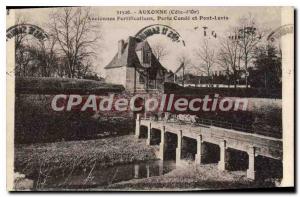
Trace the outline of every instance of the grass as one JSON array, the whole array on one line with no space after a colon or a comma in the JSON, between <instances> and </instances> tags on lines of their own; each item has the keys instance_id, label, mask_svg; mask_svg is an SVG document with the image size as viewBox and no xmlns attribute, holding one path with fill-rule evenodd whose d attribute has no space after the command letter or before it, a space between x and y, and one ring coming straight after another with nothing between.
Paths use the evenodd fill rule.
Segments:
<instances>
[{"instance_id":1,"label":"grass","mask_svg":"<svg viewBox=\"0 0 300 197\"><path fill-rule=\"evenodd\" d=\"M23 145L16 145L15 150L15 171L26 175L26 177L35 180L35 189L41 189L46 186L50 178L58 175L62 175L66 177L66 180L76 172L81 171L91 172L95 169L108 166L112 166L117 164L121 164L142 161L152 160L156 159L153 148L145 145L145 140L139 139L135 139L133 135L125 136L94 140L60 142L39 144Z\"/></svg>"},{"instance_id":2,"label":"grass","mask_svg":"<svg viewBox=\"0 0 300 197\"><path fill-rule=\"evenodd\" d=\"M66 111L58 112L54 111L51 107L52 95L32 95L20 94L16 96L15 105L15 135L14 139L16 144L25 143L35 143L61 141L62 139L66 140L83 140L101 138L108 135L112 136L129 134L130 132L134 131L135 123L132 113L124 112L110 112L97 113L88 111L84 112L73 111L67 112Z\"/></svg>"},{"instance_id":3,"label":"grass","mask_svg":"<svg viewBox=\"0 0 300 197\"><path fill-rule=\"evenodd\" d=\"M136 139L132 134L127 136L113 137L104 139L47 143L34 144L28 145L24 144L16 145L15 150L15 172L25 174L27 179L35 181L32 190L41 190L58 189L62 188L71 190L74 180L77 180L76 185L83 187L77 189L90 190L103 190L101 189L111 190L182 190L225 189L263 187L274 187L274 180L259 182L254 182L246 178L246 171L234 171L222 172L217 169L217 164L208 164L201 166L196 166L192 164L183 164L176 166L176 169L164 175L151 177L143 179L134 179L113 184L106 187L95 188L89 184L98 169L104 169L109 166L118 166L118 164L136 163L144 161L155 160L155 146L146 146L145 139ZM108 176L113 176L108 172Z\"/></svg>"},{"instance_id":4,"label":"grass","mask_svg":"<svg viewBox=\"0 0 300 197\"><path fill-rule=\"evenodd\" d=\"M122 85L118 85L106 83L99 81L83 79L62 78L48 77L18 77L15 79L16 83L16 93L35 94L93 94L105 94L109 92L119 93L124 91L124 87Z\"/></svg>"}]
</instances>

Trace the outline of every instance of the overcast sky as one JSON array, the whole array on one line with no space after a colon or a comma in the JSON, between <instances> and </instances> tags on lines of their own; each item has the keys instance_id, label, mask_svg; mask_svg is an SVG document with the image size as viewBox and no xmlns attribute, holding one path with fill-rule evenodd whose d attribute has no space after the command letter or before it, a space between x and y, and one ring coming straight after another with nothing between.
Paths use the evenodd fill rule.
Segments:
<instances>
[{"instance_id":1,"label":"overcast sky","mask_svg":"<svg viewBox=\"0 0 300 197\"><path fill-rule=\"evenodd\" d=\"M207 20L187 21L124 21L100 21L103 35L103 39L100 41L101 47L96 51L98 58L95 62L95 69L101 76L105 76L105 72L103 68L108 64L117 51L117 44L118 40L122 39L126 40L129 36L133 36L141 29L146 26L153 24L164 24L172 27L181 35L186 44L184 48L182 44L175 43L166 37L161 35L155 35L148 38L150 45L160 41L166 47L170 54L162 61L163 66L174 71L179 65L176 58L183 53L191 57L193 64L197 65L199 61L195 56L195 51L200 47L204 37L203 34L203 28L204 26L208 27L208 33L214 30L217 34L217 38L210 37L210 45L217 49L220 37L226 35L231 26L235 26L240 18L250 14L255 17L260 27L261 27L268 31L274 30L281 25L280 7L197 7L200 12L199 16L225 16L229 18L228 20L212 21ZM16 14L24 16L28 18L30 23L35 24L43 28L47 29L46 23L49 21L49 14L53 8L46 8L42 9L27 9L17 10ZM131 9L131 12L138 12L139 10L154 9L153 7L134 7L130 8L118 7L93 7L93 12L96 17L110 17L117 16L116 11ZM171 9L168 7L163 7L162 9ZM174 7L174 9L181 9L180 7ZM141 16L137 14L134 14L134 16ZM181 8L184 10L189 8ZM156 14L152 16L156 18ZM145 17L150 15L144 15Z\"/></svg>"}]
</instances>

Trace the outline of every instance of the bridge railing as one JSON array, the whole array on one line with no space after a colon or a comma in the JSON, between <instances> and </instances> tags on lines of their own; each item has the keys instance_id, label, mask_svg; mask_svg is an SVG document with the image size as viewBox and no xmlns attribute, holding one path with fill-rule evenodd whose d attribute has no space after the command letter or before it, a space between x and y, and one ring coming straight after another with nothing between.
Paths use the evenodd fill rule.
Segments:
<instances>
[{"instance_id":1,"label":"bridge railing","mask_svg":"<svg viewBox=\"0 0 300 197\"><path fill-rule=\"evenodd\" d=\"M203 124L207 125L220 127L230 129L236 130L249 132L250 133L254 133L254 129L252 127L245 124L232 123L232 122L217 120L208 119L198 118L196 124Z\"/></svg>"},{"instance_id":2,"label":"bridge railing","mask_svg":"<svg viewBox=\"0 0 300 197\"><path fill-rule=\"evenodd\" d=\"M281 138L281 134L280 133L276 133L263 130L263 128L261 129L257 128L253 128L252 125L235 123L230 122L226 121L209 119L201 118L197 118L195 122L177 119L176 118L168 119L161 119L152 117L142 117L142 119L147 120L163 122L177 124L185 125L198 126L203 125L214 126L222 128L234 130L249 133L254 133L272 137Z\"/></svg>"}]
</instances>

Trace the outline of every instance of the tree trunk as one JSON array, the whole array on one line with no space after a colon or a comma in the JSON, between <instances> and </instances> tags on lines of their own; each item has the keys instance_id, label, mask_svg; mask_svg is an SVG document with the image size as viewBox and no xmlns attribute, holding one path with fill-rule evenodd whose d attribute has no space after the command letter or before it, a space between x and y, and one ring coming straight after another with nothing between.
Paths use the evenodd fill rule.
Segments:
<instances>
[{"instance_id":1,"label":"tree trunk","mask_svg":"<svg viewBox=\"0 0 300 197\"><path fill-rule=\"evenodd\" d=\"M248 56L246 52L245 53L245 70L247 73L248 68L247 70L248 63L248 59L247 61ZM246 82L246 90L248 87L248 79L247 74L246 72L245 82L246 80L245 84Z\"/></svg>"}]
</instances>

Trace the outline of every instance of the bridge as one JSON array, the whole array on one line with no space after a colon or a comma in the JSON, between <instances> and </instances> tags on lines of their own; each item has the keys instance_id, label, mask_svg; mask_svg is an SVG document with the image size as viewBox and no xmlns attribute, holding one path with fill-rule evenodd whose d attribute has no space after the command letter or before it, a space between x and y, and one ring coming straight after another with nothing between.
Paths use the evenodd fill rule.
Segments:
<instances>
[{"instance_id":1,"label":"bridge","mask_svg":"<svg viewBox=\"0 0 300 197\"><path fill-rule=\"evenodd\" d=\"M162 160L166 159L169 155L175 155L176 164L180 162L188 155L194 160L196 165L203 165L208 160L213 160L218 163L218 169L224 171L229 170L233 170L234 163L236 167L246 166L247 173L247 178L254 180L265 171L269 170L267 165L263 170L257 158L270 160L274 163L279 163L279 167L274 170L283 171L279 169L282 168L282 139L273 138L257 134L243 132L231 129L220 128L220 127L197 124L182 124L177 121L157 120L150 118L141 118L140 114L137 114L136 123L135 135L138 139L143 136L147 137L147 145L159 144L159 158ZM258 172L256 168L260 168Z\"/></svg>"}]
</instances>

